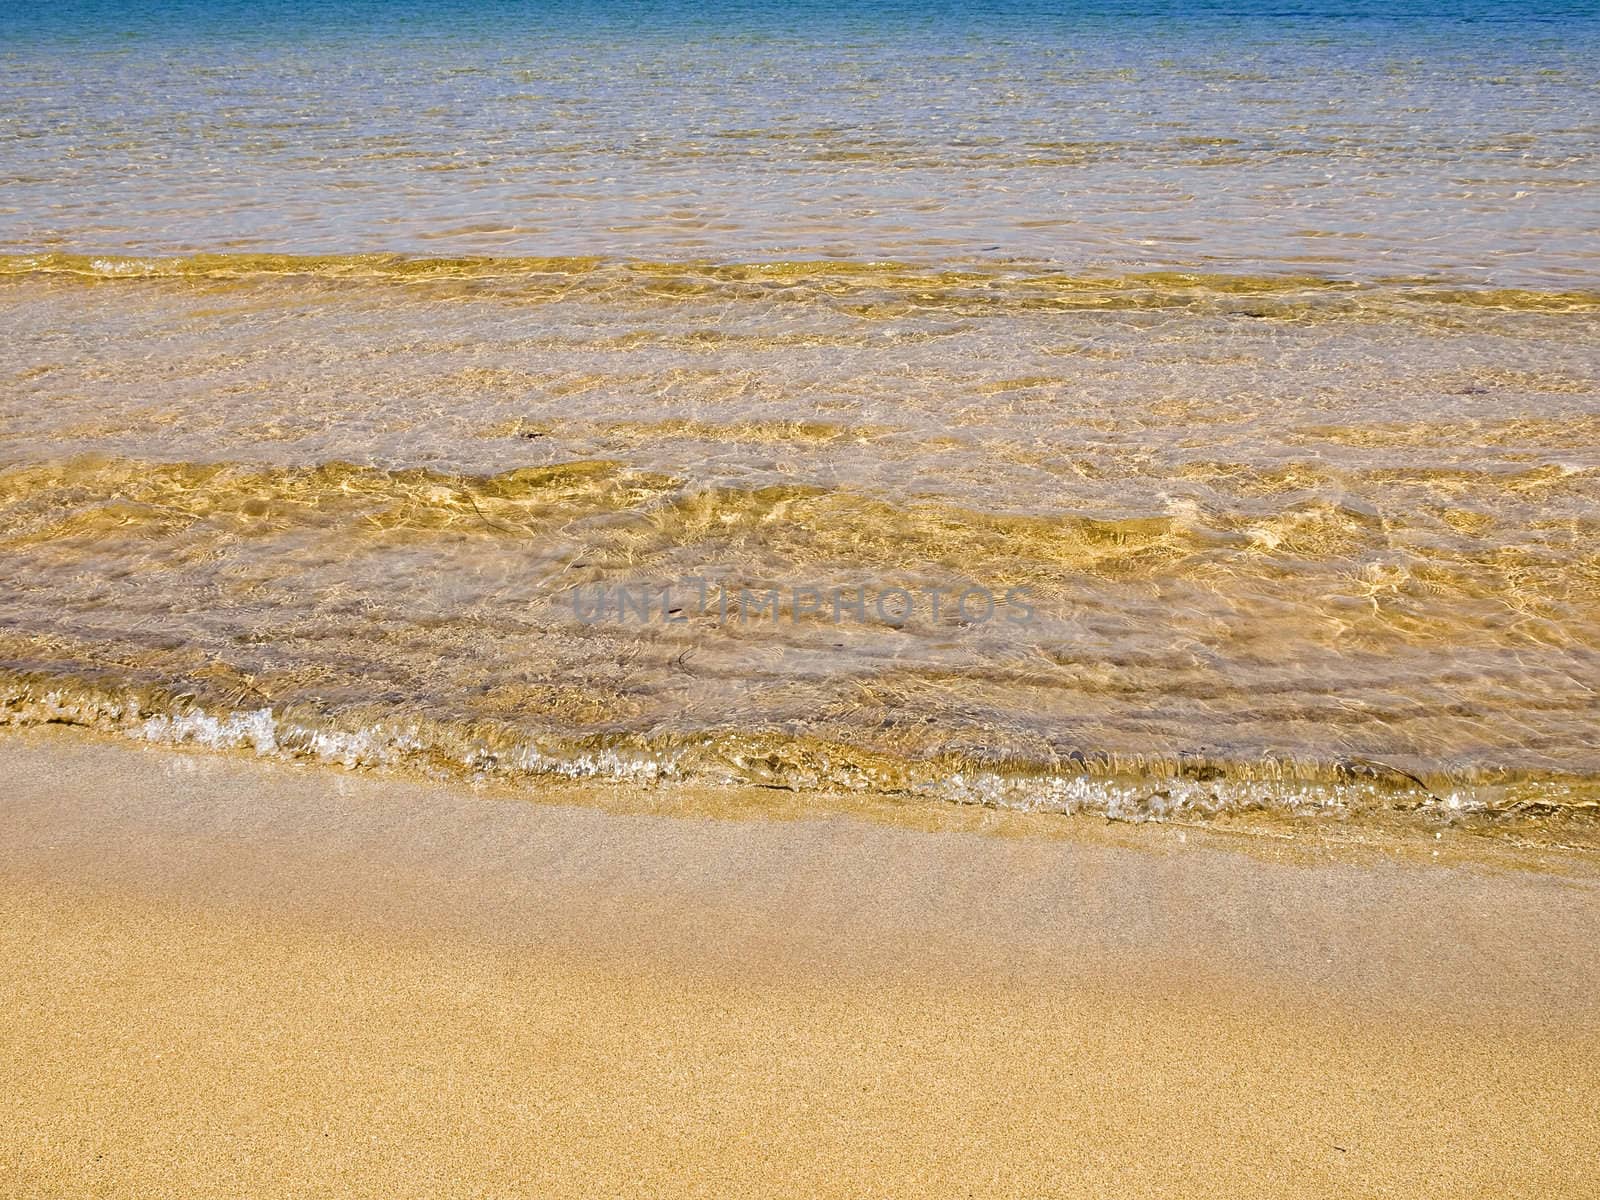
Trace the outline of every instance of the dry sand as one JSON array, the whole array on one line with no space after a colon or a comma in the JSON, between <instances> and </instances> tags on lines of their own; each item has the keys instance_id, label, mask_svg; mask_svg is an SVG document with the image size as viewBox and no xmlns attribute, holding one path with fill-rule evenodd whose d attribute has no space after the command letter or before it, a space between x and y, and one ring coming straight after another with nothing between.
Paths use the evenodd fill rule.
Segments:
<instances>
[{"instance_id":1,"label":"dry sand","mask_svg":"<svg viewBox=\"0 0 1600 1200\"><path fill-rule=\"evenodd\" d=\"M1481 849L1467 840L1359 848L1291 845L1188 831L763 794L637 793L594 787L551 789L542 802L43 732L0 736L0 1072L0 1196L1002 1196L1593 1196L1600 1169L1592 1122L1600 1107L1600 870L1582 855Z\"/></svg>"}]
</instances>

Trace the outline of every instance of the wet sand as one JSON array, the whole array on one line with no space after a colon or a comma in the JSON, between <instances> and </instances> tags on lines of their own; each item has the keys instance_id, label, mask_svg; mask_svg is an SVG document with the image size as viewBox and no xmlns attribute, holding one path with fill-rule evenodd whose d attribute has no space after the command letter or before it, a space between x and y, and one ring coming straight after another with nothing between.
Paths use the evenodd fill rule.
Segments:
<instances>
[{"instance_id":1,"label":"wet sand","mask_svg":"<svg viewBox=\"0 0 1600 1200\"><path fill-rule=\"evenodd\" d=\"M1467 837L1340 845L779 793L550 788L537 803L500 794L131 745L48 729L0 737L1 1088L0 1189L6 1196L1007 1195L1583 1195L1600 1172L1591 1115L1600 1108L1600 872L1589 857L1486 845Z\"/></svg>"}]
</instances>

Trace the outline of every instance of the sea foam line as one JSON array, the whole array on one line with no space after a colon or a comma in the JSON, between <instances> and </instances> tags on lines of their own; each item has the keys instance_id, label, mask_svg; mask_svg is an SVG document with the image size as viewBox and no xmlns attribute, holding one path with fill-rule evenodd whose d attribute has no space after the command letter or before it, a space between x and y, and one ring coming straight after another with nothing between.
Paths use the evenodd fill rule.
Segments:
<instances>
[{"instance_id":1,"label":"sea foam line","mask_svg":"<svg viewBox=\"0 0 1600 1200\"><path fill-rule=\"evenodd\" d=\"M899 785L883 784L857 764L814 753L787 775L755 774L732 744L738 736L708 733L684 744L550 749L527 737L494 746L444 727L432 731L421 723L378 722L354 730L308 724L265 707L216 712L188 701L157 709L135 694L11 686L0 690L0 725L24 727L58 724L94 729L150 744L248 752L260 758L314 762L351 770L397 771L477 782L540 778L650 786L678 783L771 787L799 791L880 792L1022 812L1093 815L1128 822L1204 819L1253 810L1291 816L1333 816L1362 811L1408 809L1447 817L1488 810L1483 800L1458 790L1403 796L1366 781L1204 780L1172 776L1137 778L938 769L933 763L907 774Z\"/></svg>"}]
</instances>

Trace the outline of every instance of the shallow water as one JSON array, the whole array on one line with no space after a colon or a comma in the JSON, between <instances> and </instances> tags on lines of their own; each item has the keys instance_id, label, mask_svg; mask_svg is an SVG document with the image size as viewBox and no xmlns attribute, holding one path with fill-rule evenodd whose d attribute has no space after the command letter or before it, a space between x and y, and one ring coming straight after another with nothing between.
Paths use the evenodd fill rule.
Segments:
<instances>
[{"instance_id":1,"label":"shallow water","mask_svg":"<svg viewBox=\"0 0 1600 1200\"><path fill-rule=\"evenodd\" d=\"M0 127L0 250L385 252L712 260L1016 257L1082 269L1292 270L1320 275L1430 274L1510 286L1593 281L1600 249L1596 179L1600 19L1591 3L1306 4L800 3L312 3L79 3L0 14L5 121Z\"/></svg>"},{"instance_id":2,"label":"shallow water","mask_svg":"<svg viewBox=\"0 0 1600 1200\"><path fill-rule=\"evenodd\" d=\"M18 19L1 57L0 512L0 662L8 720L79 720L141 735L466 774L546 772L850 787L1135 816L1258 808L1582 815L1600 777L1600 283L1596 205L1600 25L1560 6L1482 8L1430 20L1391 5L1357 18L1231 10L1112 12L702 9L415 9L374 35L351 5L314 7L257 29L240 10L177 5L122 15L116 38L95 38L90 7Z\"/></svg>"}]
</instances>

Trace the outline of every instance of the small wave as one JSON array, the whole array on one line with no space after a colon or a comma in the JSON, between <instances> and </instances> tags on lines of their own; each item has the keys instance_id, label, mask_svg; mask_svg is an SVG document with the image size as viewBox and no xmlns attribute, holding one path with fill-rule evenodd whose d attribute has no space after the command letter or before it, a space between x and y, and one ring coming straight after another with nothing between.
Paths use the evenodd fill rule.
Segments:
<instances>
[{"instance_id":1,"label":"small wave","mask_svg":"<svg viewBox=\"0 0 1600 1200\"><path fill-rule=\"evenodd\" d=\"M689 784L826 793L862 793L1057 815L1088 815L1124 822L1208 822L1248 815L1297 819L1401 818L1412 823L1464 822L1486 830L1509 823L1558 818L1592 841L1600 831L1596 780L1528 776L1492 785L1436 786L1402 770L1369 760L1225 762L1204 756L1150 756L1135 773L1127 756L1076 753L1053 765L1020 763L999 767L941 756L909 761L858 747L766 730L706 730L695 733L559 736L401 720L343 726L334 718L281 711L269 706L226 711L152 688L0 674L0 726L68 725L160 745L249 753L258 757L467 782L593 781L651 787Z\"/></svg>"},{"instance_id":2,"label":"small wave","mask_svg":"<svg viewBox=\"0 0 1600 1200\"><path fill-rule=\"evenodd\" d=\"M698 485L675 476L635 470L613 460L578 460L487 475L453 475L424 468L390 469L339 462L279 467L232 463L167 463L85 456L63 462L0 470L0 543L15 550L52 545L57 556L73 546L86 563L115 546L184 545L186 555L247 539L263 551L291 536L321 534L351 549L395 539L487 538L512 555L524 546L583 565L570 586L652 562L665 565L686 551L731 553L753 579L860 572L873 577L919 570L994 588L1027 587L1049 592L1090 579L1179 578L1197 571L1240 570L1269 575L1296 562L1339 560L1386 549L1395 522L1350 496L1286 494L1280 502L1229 509L1163 504L1163 510L1112 515L989 512L941 499L897 500L850 488L795 483L748 487ZM1440 562L1433 588L1474 594L1484 585L1469 563ZM831 428L805 426L793 431L799 437L834 438ZM777 438L790 430L753 427L750 436ZM1568 563L1562 581L1587 561L1580 555ZM1528 575L1519 586L1532 589L1542 577Z\"/></svg>"},{"instance_id":3,"label":"small wave","mask_svg":"<svg viewBox=\"0 0 1600 1200\"><path fill-rule=\"evenodd\" d=\"M1362 281L1303 275L1236 275L1172 272L1075 274L1047 264L979 261L934 267L900 262L813 260L736 263L616 260L593 257L425 257L390 254L307 255L206 253L181 256L0 254L0 278L48 277L96 282L158 281L248 285L282 279L337 284L438 286L536 300L586 294L653 304L702 298L825 302L862 317L891 317L920 310L971 316L1011 310L1197 310L1263 317L1363 314L1392 315L1461 307L1526 312L1591 312L1600 310L1600 291L1501 288L1414 277Z\"/></svg>"}]
</instances>

